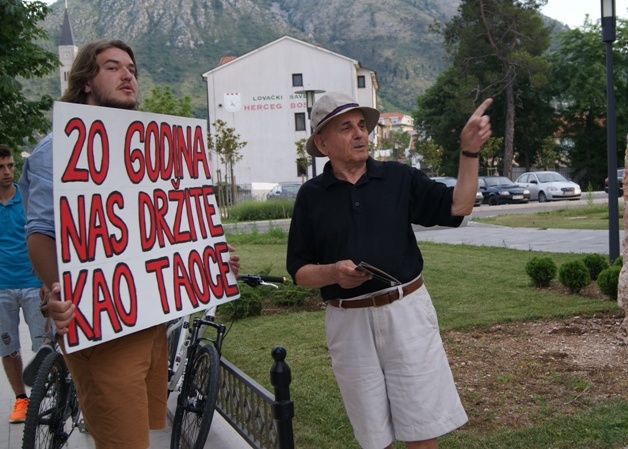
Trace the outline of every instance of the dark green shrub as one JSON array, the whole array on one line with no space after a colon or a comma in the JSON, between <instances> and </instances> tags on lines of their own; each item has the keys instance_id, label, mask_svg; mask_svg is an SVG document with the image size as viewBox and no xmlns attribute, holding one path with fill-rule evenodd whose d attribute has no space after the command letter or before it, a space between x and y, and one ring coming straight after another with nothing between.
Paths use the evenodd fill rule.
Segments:
<instances>
[{"instance_id":1,"label":"dark green shrub","mask_svg":"<svg viewBox=\"0 0 628 449\"><path fill-rule=\"evenodd\" d=\"M623 256L620 256L613 262L612 266L619 266L621 268L623 265Z\"/></svg>"},{"instance_id":2,"label":"dark green shrub","mask_svg":"<svg viewBox=\"0 0 628 449\"><path fill-rule=\"evenodd\" d=\"M588 254L582 259L584 263L588 268L591 280L596 280L600 272L609 267L609 264L607 256L600 254Z\"/></svg>"},{"instance_id":3,"label":"dark green shrub","mask_svg":"<svg viewBox=\"0 0 628 449\"><path fill-rule=\"evenodd\" d=\"M598 286L603 293L609 296L613 300L617 301L618 289L619 275L622 267L613 265L606 269L601 272L598 277L597 282Z\"/></svg>"},{"instance_id":4,"label":"dark green shrub","mask_svg":"<svg viewBox=\"0 0 628 449\"><path fill-rule=\"evenodd\" d=\"M308 288L293 284L291 281L287 281L284 285L272 290L266 303L270 307L276 306L287 307L298 307L304 304L307 300L311 298L313 294L313 290ZM314 291L314 296L319 296L317 291Z\"/></svg>"},{"instance_id":5,"label":"dark green shrub","mask_svg":"<svg viewBox=\"0 0 628 449\"><path fill-rule=\"evenodd\" d=\"M274 220L291 218L292 213L294 206L294 199L274 199L271 201L266 201L246 200L234 205L229 208L229 221L247 221Z\"/></svg>"},{"instance_id":6,"label":"dark green shrub","mask_svg":"<svg viewBox=\"0 0 628 449\"><path fill-rule=\"evenodd\" d=\"M527 273L536 287L548 287L553 279L556 277L557 271L557 267L554 261L550 257L544 256L546 257L533 257L526 265L525 269Z\"/></svg>"},{"instance_id":7,"label":"dark green shrub","mask_svg":"<svg viewBox=\"0 0 628 449\"><path fill-rule=\"evenodd\" d=\"M559 281L570 290L571 293L577 293L589 284L591 280L588 268L587 267L582 260L576 260L574 261L566 262L559 268Z\"/></svg>"},{"instance_id":8,"label":"dark green shrub","mask_svg":"<svg viewBox=\"0 0 628 449\"><path fill-rule=\"evenodd\" d=\"M322 303L318 290L307 288L293 284L289 277L284 284L277 284L277 289L267 286L252 287L243 283L239 284L241 298L222 305L218 307L218 315L220 320L225 321L232 321L246 318L252 316L257 316L261 315L263 310L275 310L294 307L296 308L301 307L309 301ZM259 274L267 274L270 272L262 270Z\"/></svg>"},{"instance_id":9,"label":"dark green shrub","mask_svg":"<svg viewBox=\"0 0 628 449\"><path fill-rule=\"evenodd\" d=\"M217 311L222 319L229 321L233 321L243 319L248 317L261 315L262 309L262 299L260 294L255 289L245 286L240 288L240 298L218 306Z\"/></svg>"}]
</instances>

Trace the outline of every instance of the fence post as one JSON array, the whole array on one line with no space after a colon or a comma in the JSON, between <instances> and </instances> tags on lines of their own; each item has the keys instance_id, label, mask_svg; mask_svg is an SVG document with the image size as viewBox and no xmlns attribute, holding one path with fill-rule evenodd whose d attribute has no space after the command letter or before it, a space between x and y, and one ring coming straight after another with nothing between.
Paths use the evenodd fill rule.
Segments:
<instances>
[{"instance_id":1,"label":"fence post","mask_svg":"<svg viewBox=\"0 0 628 449\"><path fill-rule=\"evenodd\" d=\"M285 362L286 350L280 346L275 346L271 352L274 362L270 371L271 382L274 387L275 395L275 400L272 408L273 419L275 423L278 437L279 449L294 449L294 442L292 422L294 415L294 405L290 397L291 370Z\"/></svg>"}]
</instances>

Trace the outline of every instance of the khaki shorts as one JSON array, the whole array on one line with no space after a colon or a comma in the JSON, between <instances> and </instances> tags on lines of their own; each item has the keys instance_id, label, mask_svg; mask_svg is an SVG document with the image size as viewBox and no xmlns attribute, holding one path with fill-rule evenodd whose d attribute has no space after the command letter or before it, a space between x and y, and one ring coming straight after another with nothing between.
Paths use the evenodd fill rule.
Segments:
<instances>
[{"instance_id":1,"label":"khaki shorts","mask_svg":"<svg viewBox=\"0 0 628 449\"><path fill-rule=\"evenodd\" d=\"M365 449L381 449L389 445L393 440L408 441L420 441L435 438L458 428L468 420L460 401L440 336L436 313L424 284L421 288L405 297L385 306L345 309L330 306L326 307L326 338L332 361L333 370L355 435L361 447Z\"/></svg>"},{"instance_id":2,"label":"khaki shorts","mask_svg":"<svg viewBox=\"0 0 628 449\"><path fill-rule=\"evenodd\" d=\"M167 349L165 325L159 325L111 341L69 354L64 354L65 360L72 374L77 390L80 405L87 428L94 440L97 449L145 449L150 446L149 430L164 428L166 424L167 396Z\"/></svg>"}]
</instances>

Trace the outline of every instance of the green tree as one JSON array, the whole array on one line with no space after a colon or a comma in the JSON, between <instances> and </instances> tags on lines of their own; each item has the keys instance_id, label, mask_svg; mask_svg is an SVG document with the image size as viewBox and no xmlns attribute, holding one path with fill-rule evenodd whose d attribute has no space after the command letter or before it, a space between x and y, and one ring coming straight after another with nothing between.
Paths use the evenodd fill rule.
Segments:
<instances>
[{"instance_id":1,"label":"green tree","mask_svg":"<svg viewBox=\"0 0 628 449\"><path fill-rule=\"evenodd\" d=\"M396 161L402 160L404 155L404 150L409 147L411 136L407 131L399 130L391 130L385 138L381 139L380 145L382 149L389 149L393 151L392 159Z\"/></svg>"},{"instance_id":2,"label":"green tree","mask_svg":"<svg viewBox=\"0 0 628 449\"><path fill-rule=\"evenodd\" d=\"M558 126L557 114L553 106L551 91L551 82L543 86L529 86L519 91L519 99L516 104L516 114L514 142L516 156L515 160L522 166L529 170L534 166L539 157L545 139L554 139ZM526 84L526 80L521 80L521 84ZM502 149L501 155L505 154Z\"/></svg>"},{"instance_id":3,"label":"green tree","mask_svg":"<svg viewBox=\"0 0 628 449\"><path fill-rule=\"evenodd\" d=\"M149 112L173 115L184 117L193 117L192 101L190 96L185 96L177 99L172 92L170 86L165 86L163 87L157 86L151 89L151 96L145 99L142 105L141 110Z\"/></svg>"},{"instance_id":4,"label":"green tree","mask_svg":"<svg viewBox=\"0 0 628 449\"><path fill-rule=\"evenodd\" d=\"M484 144L480 157L480 173L484 170L486 171L486 175L489 176L498 174L498 168L501 162L502 164L504 138L491 136Z\"/></svg>"},{"instance_id":5,"label":"green tree","mask_svg":"<svg viewBox=\"0 0 628 449\"><path fill-rule=\"evenodd\" d=\"M568 152L571 166L574 170L574 177L582 186L590 183L598 189L603 187L603 181L607 175L606 126L607 107L606 102L606 66L605 45L601 40L601 32L600 25L587 20L580 28L566 31L559 34L559 47L550 57L552 64L552 82L556 107L560 120L559 134L561 138L562 150ZM626 130L628 130L628 55L625 50L628 46L628 20L617 19L617 39L613 46L614 86L616 101L616 113L618 161L623 161L623 152L626 147Z\"/></svg>"},{"instance_id":6,"label":"green tree","mask_svg":"<svg viewBox=\"0 0 628 449\"><path fill-rule=\"evenodd\" d=\"M465 80L458 77L456 68L452 66L442 72L433 85L424 92L417 100L417 108L413 114L415 124L420 136L424 136L423 140L432 139L436 145L441 146L443 150L441 155L440 172L449 175L457 174L459 145L459 135L472 109L466 104L471 102L457 93L467 91L471 86L463 86Z\"/></svg>"},{"instance_id":7,"label":"green tree","mask_svg":"<svg viewBox=\"0 0 628 449\"><path fill-rule=\"evenodd\" d=\"M547 85L549 66L543 55L549 46L550 29L544 26L538 10L547 1L543 0L463 0L459 8L459 14L441 28L447 51L452 61L452 67L442 74L442 83L436 83L446 90L443 95L446 102L434 102L438 95L431 92L430 105L443 111L447 107L455 110L441 113L447 123L457 116L456 126L447 128L449 133L456 132L456 138L478 102L487 97L493 97L495 102L490 113L497 132L504 136L503 174L510 177L514 158L515 118L517 111L527 110L523 100L528 98L524 92ZM445 146L445 142L438 141L449 150L449 159L454 160L453 155L458 149Z\"/></svg>"},{"instance_id":8,"label":"green tree","mask_svg":"<svg viewBox=\"0 0 628 449\"><path fill-rule=\"evenodd\" d=\"M554 138L548 137L544 139L539 152L537 166L544 168L546 170L553 170L559 161L560 155L558 149L558 145Z\"/></svg>"},{"instance_id":9,"label":"green tree","mask_svg":"<svg viewBox=\"0 0 628 449\"><path fill-rule=\"evenodd\" d=\"M238 151L248 143L240 140L240 135L235 133L235 128L229 127L225 121L218 119L212 125L214 128L214 135L210 133L209 137L208 148L214 151L219 155L220 161L225 166L225 178L222 186L218 185L219 191L219 203L227 207L235 203L237 196L237 187L233 167L243 157Z\"/></svg>"},{"instance_id":10,"label":"green tree","mask_svg":"<svg viewBox=\"0 0 628 449\"><path fill-rule=\"evenodd\" d=\"M22 79L40 78L52 72L59 64L57 56L39 46L36 42L48 39L47 33L38 26L50 10L42 1L29 2L18 0L0 0L0 141L9 145L18 153L26 141L32 144L36 143L35 133L46 133L50 128L50 122L45 115L52 105L53 98L46 95L37 100L28 100L23 93Z\"/></svg>"},{"instance_id":11,"label":"green tree","mask_svg":"<svg viewBox=\"0 0 628 449\"><path fill-rule=\"evenodd\" d=\"M433 140L427 139L416 142L417 154L421 157L421 166L422 170L427 171L433 176L441 176L441 166L443 151L443 147L437 144Z\"/></svg>"}]
</instances>

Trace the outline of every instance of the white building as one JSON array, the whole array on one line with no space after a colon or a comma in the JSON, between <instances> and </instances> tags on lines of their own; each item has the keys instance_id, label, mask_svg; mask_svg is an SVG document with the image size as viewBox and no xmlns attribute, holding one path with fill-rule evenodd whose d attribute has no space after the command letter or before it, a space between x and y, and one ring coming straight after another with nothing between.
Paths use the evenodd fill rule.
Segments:
<instances>
[{"instance_id":1,"label":"white building","mask_svg":"<svg viewBox=\"0 0 628 449\"><path fill-rule=\"evenodd\" d=\"M296 93L315 89L315 100L324 92L339 91L351 96L364 106L376 107L377 78L374 71L363 68L358 61L288 36L284 36L268 44L237 58L223 58L222 64L202 75L206 82L210 131L214 135L213 123L219 118L228 124L247 144L240 152L243 158L234 165L236 183L241 186L256 183L275 183L302 182L297 170L296 141L309 137L310 129L305 93ZM214 177L218 168L225 172L216 153L212 155ZM320 174L327 159L317 157L314 172ZM313 167L308 168L308 178L312 177Z\"/></svg>"}]
</instances>

